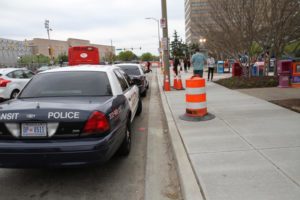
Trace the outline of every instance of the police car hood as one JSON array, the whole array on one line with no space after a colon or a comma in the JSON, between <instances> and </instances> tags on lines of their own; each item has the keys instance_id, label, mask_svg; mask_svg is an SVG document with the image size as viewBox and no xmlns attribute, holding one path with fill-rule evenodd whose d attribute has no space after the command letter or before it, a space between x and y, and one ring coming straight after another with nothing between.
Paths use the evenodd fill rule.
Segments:
<instances>
[{"instance_id":1,"label":"police car hood","mask_svg":"<svg viewBox=\"0 0 300 200\"><path fill-rule=\"evenodd\" d=\"M93 111L101 111L105 113L110 105L111 96L105 96L103 97L80 97L76 98L72 97L56 98L41 98L19 99L8 101L4 103L0 104L0 121L13 121L34 120L57 121L85 121L90 115Z\"/></svg>"}]
</instances>

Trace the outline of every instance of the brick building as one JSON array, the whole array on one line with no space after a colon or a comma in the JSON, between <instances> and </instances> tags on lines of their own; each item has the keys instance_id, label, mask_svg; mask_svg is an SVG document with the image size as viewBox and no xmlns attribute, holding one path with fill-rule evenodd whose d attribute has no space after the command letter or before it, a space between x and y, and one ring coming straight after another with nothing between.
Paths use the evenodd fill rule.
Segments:
<instances>
[{"instance_id":1,"label":"brick building","mask_svg":"<svg viewBox=\"0 0 300 200\"><path fill-rule=\"evenodd\" d=\"M115 47L113 46L103 45L97 44L93 44L88 40L70 38L66 41L56 40L52 40L37 38L32 39L34 40L29 41L30 45L31 46L33 55L37 55L42 54L48 56L49 56L49 48L50 46L53 50L53 56L56 57L61 54L68 54L68 48L74 46L93 46L98 48L99 52L100 60L103 61L107 60L111 54L115 55Z\"/></svg>"}]
</instances>

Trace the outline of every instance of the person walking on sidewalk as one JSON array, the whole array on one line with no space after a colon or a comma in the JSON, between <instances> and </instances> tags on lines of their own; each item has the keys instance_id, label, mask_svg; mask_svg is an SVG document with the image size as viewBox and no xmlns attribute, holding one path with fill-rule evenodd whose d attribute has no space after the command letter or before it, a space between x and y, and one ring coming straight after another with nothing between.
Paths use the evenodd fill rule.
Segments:
<instances>
[{"instance_id":1,"label":"person walking on sidewalk","mask_svg":"<svg viewBox=\"0 0 300 200\"><path fill-rule=\"evenodd\" d=\"M147 61L146 66L147 69L146 70L147 73L152 72L151 67L151 62Z\"/></svg>"},{"instance_id":2,"label":"person walking on sidewalk","mask_svg":"<svg viewBox=\"0 0 300 200\"><path fill-rule=\"evenodd\" d=\"M187 72L188 60L188 58L186 56L183 61L184 67L184 71Z\"/></svg>"},{"instance_id":3,"label":"person walking on sidewalk","mask_svg":"<svg viewBox=\"0 0 300 200\"><path fill-rule=\"evenodd\" d=\"M173 69L176 76L178 75L178 67L180 64L180 62L177 56L174 57Z\"/></svg>"},{"instance_id":4,"label":"person walking on sidewalk","mask_svg":"<svg viewBox=\"0 0 300 200\"><path fill-rule=\"evenodd\" d=\"M215 60L211 55L207 60L208 68L208 80L207 78L208 82L210 79L212 82L213 78L214 70Z\"/></svg>"},{"instance_id":5,"label":"person walking on sidewalk","mask_svg":"<svg viewBox=\"0 0 300 200\"><path fill-rule=\"evenodd\" d=\"M191 62L190 63L190 58L188 58L187 61L187 66L188 70L190 70Z\"/></svg>"},{"instance_id":6,"label":"person walking on sidewalk","mask_svg":"<svg viewBox=\"0 0 300 200\"><path fill-rule=\"evenodd\" d=\"M196 49L196 53L192 56L191 61L192 66L193 68L194 76L198 76L203 77L203 72L204 64L206 60L205 56L204 56L202 52L201 54L199 49Z\"/></svg>"}]
</instances>

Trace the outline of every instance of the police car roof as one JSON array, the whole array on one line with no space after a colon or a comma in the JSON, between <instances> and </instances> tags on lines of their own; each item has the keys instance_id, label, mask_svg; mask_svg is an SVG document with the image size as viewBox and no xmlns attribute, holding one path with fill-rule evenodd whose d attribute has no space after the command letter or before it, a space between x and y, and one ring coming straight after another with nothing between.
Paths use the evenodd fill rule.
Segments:
<instances>
[{"instance_id":1,"label":"police car roof","mask_svg":"<svg viewBox=\"0 0 300 200\"><path fill-rule=\"evenodd\" d=\"M139 66L142 64L132 63L119 63L121 64L116 64L116 66L126 66L131 65L135 66Z\"/></svg>"},{"instance_id":2,"label":"police car roof","mask_svg":"<svg viewBox=\"0 0 300 200\"><path fill-rule=\"evenodd\" d=\"M75 66L70 66L57 68L48 70L41 72L41 74L44 73L57 72L61 72L78 71L97 71L102 72L113 71L111 70L115 69L119 67L112 65L77 65Z\"/></svg>"}]
</instances>

